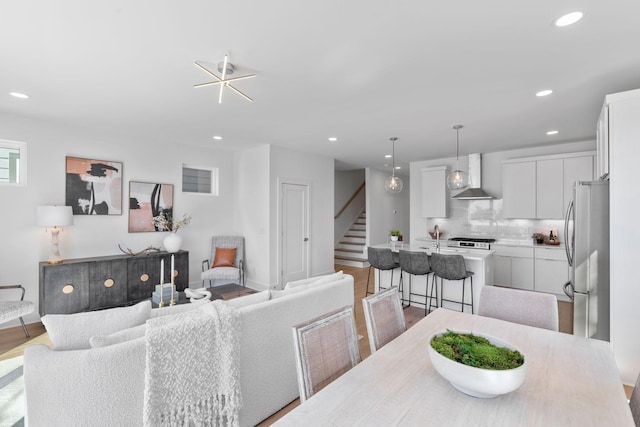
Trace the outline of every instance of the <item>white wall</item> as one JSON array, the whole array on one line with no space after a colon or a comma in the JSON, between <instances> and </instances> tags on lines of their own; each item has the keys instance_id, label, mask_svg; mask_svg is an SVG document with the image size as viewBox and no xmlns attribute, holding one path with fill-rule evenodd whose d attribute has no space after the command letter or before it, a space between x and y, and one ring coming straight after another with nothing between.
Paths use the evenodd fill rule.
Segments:
<instances>
[{"instance_id":1,"label":"white wall","mask_svg":"<svg viewBox=\"0 0 640 427\"><path fill-rule=\"evenodd\" d=\"M368 246L384 243L388 241L389 231L394 228L400 230L406 242L410 240L410 201L411 189L410 180L406 177L401 177L403 181L403 188L402 192L394 194L386 192L384 188L385 181L389 173L368 168L365 170L366 182L367 241Z\"/></svg>"},{"instance_id":2,"label":"white wall","mask_svg":"<svg viewBox=\"0 0 640 427\"><path fill-rule=\"evenodd\" d=\"M363 169L348 171L338 171L335 173L334 194L334 216L349 200L365 181L365 170ZM334 244L337 244L365 207L365 200L366 190L360 191L356 197L334 222Z\"/></svg>"},{"instance_id":3,"label":"white wall","mask_svg":"<svg viewBox=\"0 0 640 427\"><path fill-rule=\"evenodd\" d=\"M278 189L278 182L285 182L308 183L310 188L309 199L310 209L309 222L309 255L310 259L309 276L314 276L334 272L333 222L334 208L334 159L326 157L298 152L274 146L271 148L270 171L270 193L279 196L270 198L270 228L272 236L278 236L278 212L280 196ZM279 271L281 262L278 258L277 269L273 261L269 282L282 288ZM271 238L269 250L273 256L281 256L277 238Z\"/></svg>"},{"instance_id":4,"label":"white wall","mask_svg":"<svg viewBox=\"0 0 640 427\"><path fill-rule=\"evenodd\" d=\"M410 167L411 180L414 184L411 189L410 224L412 239L428 237L428 231L437 223L445 232L444 238L460 235L467 236L479 233L491 234L497 237L528 238L532 230L552 228L562 233L562 221L542 220L504 219L502 215L502 161L509 159L576 152L595 151L595 139L581 142L559 144L482 154L482 188L497 199L495 200L470 201L450 199L448 219L422 217L421 197L421 168L446 165L455 170L456 158L450 158L411 162ZM460 157L460 169L466 171L468 167L468 156Z\"/></svg>"},{"instance_id":5,"label":"white wall","mask_svg":"<svg viewBox=\"0 0 640 427\"><path fill-rule=\"evenodd\" d=\"M192 216L192 223L179 233L183 238L182 248L189 251L190 283L200 286L201 261L209 257L210 249L209 236L233 231L233 203L234 183L232 154L221 150L196 148L177 142L173 145L158 147L155 142L109 136L80 128L59 126L8 115L0 115L0 139L16 140L27 143L28 161L27 186L0 186L0 198L2 202L0 221L3 225L2 240L0 247L0 284L21 283L27 288L25 298L39 304L39 262L48 259L52 237L36 224L36 205L65 204L65 155L117 161L123 162L123 215L103 216L74 216L74 225L64 229L60 235L60 247L63 258L76 258L119 254L118 244L136 251L151 245L160 246L167 232L128 233L128 184L130 180L174 184L174 207L176 215L187 213ZM219 168L220 195L216 197L181 193L181 169L182 163ZM24 318L27 323L37 321L39 317L37 312ZM19 325L14 322L0 325L6 327Z\"/></svg>"},{"instance_id":6,"label":"white wall","mask_svg":"<svg viewBox=\"0 0 640 427\"><path fill-rule=\"evenodd\" d=\"M270 166L269 162L271 146L266 145L236 153L234 158L235 180L236 184L234 224L239 234L245 236L245 261L246 281L248 286L260 289L268 289L270 282L270 274L271 264L276 258L269 249L269 243L272 236L270 228L270 214L269 205L270 197L269 174Z\"/></svg>"}]
</instances>

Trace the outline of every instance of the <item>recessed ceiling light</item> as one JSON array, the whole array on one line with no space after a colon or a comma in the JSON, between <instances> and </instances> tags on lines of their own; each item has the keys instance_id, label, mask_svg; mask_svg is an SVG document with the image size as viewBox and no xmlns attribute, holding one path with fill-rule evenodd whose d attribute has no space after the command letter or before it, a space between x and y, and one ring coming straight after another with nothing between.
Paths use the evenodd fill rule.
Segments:
<instances>
[{"instance_id":1,"label":"recessed ceiling light","mask_svg":"<svg viewBox=\"0 0 640 427\"><path fill-rule=\"evenodd\" d=\"M548 135L555 135L559 133L559 131L557 130L551 130L545 133Z\"/></svg>"},{"instance_id":2,"label":"recessed ceiling light","mask_svg":"<svg viewBox=\"0 0 640 427\"><path fill-rule=\"evenodd\" d=\"M224 139L220 136L213 136L213 139L216 140L221 140Z\"/></svg>"},{"instance_id":3,"label":"recessed ceiling light","mask_svg":"<svg viewBox=\"0 0 640 427\"><path fill-rule=\"evenodd\" d=\"M401 166L395 166L396 171L397 170L401 169Z\"/></svg>"},{"instance_id":4,"label":"recessed ceiling light","mask_svg":"<svg viewBox=\"0 0 640 427\"><path fill-rule=\"evenodd\" d=\"M27 95L22 93L16 92L10 92L10 95L17 98L23 99L27 99L30 97Z\"/></svg>"},{"instance_id":5,"label":"recessed ceiling light","mask_svg":"<svg viewBox=\"0 0 640 427\"><path fill-rule=\"evenodd\" d=\"M578 11L574 12L573 12L566 14L559 18L555 21L555 25L559 27L563 27L571 25L577 22L583 17L583 13Z\"/></svg>"},{"instance_id":6,"label":"recessed ceiling light","mask_svg":"<svg viewBox=\"0 0 640 427\"><path fill-rule=\"evenodd\" d=\"M336 137L330 137L327 139L331 142L335 142L339 139Z\"/></svg>"},{"instance_id":7,"label":"recessed ceiling light","mask_svg":"<svg viewBox=\"0 0 640 427\"><path fill-rule=\"evenodd\" d=\"M536 93L537 98L538 97L542 97L547 96L553 93L553 90L549 89L545 89L547 90L542 90Z\"/></svg>"},{"instance_id":8,"label":"recessed ceiling light","mask_svg":"<svg viewBox=\"0 0 640 427\"><path fill-rule=\"evenodd\" d=\"M392 158L392 155L391 154L387 154L386 153L385 158Z\"/></svg>"}]
</instances>

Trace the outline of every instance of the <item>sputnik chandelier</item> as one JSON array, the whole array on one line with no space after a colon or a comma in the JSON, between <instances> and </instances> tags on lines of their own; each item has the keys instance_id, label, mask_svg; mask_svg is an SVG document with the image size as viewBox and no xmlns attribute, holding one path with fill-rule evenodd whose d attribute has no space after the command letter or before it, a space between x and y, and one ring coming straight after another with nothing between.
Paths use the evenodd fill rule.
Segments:
<instances>
[{"instance_id":1,"label":"sputnik chandelier","mask_svg":"<svg viewBox=\"0 0 640 427\"><path fill-rule=\"evenodd\" d=\"M231 82L237 81L255 77L255 74L252 74L244 76L232 77L230 78L226 76L233 74L235 68L232 64L228 62L228 55L225 55L223 62L218 63L218 72L222 72L222 77L220 77L208 69L197 61L193 62L196 66L216 79L216 81L202 83L194 85L195 88L220 84L219 97L219 103L222 104L223 92L224 88L227 87L251 102L254 100L231 84Z\"/></svg>"}]
</instances>

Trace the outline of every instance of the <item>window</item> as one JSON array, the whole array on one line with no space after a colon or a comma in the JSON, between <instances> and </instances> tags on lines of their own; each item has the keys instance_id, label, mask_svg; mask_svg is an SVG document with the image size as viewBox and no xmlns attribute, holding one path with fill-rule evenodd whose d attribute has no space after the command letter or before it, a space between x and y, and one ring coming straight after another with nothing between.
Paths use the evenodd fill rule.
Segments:
<instances>
[{"instance_id":1,"label":"window","mask_svg":"<svg viewBox=\"0 0 640 427\"><path fill-rule=\"evenodd\" d=\"M26 185L26 143L4 140L0 140L0 184Z\"/></svg>"},{"instance_id":2,"label":"window","mask_svg":"<svg viewBox=\"0 0 640 427\"><path fill-rule=\"evenodd\" d=\"M191 193L208 194L216 196L218 195L218 168L205 168L183 165L182 170L182 191L185 193Z\"/></svg>"}]
</instances>

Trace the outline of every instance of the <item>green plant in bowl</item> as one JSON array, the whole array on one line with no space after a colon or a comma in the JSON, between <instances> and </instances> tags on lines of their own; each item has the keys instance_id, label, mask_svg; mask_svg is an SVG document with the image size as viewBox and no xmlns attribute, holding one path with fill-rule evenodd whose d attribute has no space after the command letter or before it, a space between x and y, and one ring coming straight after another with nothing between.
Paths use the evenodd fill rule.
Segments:
<instances>
[{"instance_id":1,"label":"green plant in bowl","mask_svg":"<svg viewBox=\"0 0 640 427\"><path fill-rule=\"evenodd\" d=\"M513 369L521 366L524 362L524 358L520 352L497 346L491 343L487 338L469 333L458 333L448 330L445 334L432 338L431 345L437 352L450 359L463 364L477 368L498 370Z\"/></svg>"},{"instance_id":2,"label":"green plant in bowl","mask_svg":"<svg viewBox=\"0 0 640 427\"><path fill-rule=\"evenodd\" d=\"M427 350L434 369L456 389L470 396L482 398L491 398L514 391L521 386L525 379L527 370L526 361L519 350L510 344L492 336L484 334L473 334L469 331L457 331L448 330L437 333L429 339Z\"/></svg>"}]
</instances>

